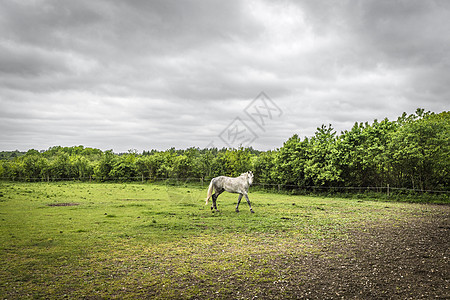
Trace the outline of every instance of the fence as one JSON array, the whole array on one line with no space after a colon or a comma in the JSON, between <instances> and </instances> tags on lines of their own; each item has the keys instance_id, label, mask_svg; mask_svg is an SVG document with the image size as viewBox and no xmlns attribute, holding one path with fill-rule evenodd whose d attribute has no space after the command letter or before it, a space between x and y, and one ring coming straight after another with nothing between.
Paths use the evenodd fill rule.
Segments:
<instances>
[{"instance_id":1,"label":"fence","mask_svg":"<svg viewBox=\"0 0 450 300\"><path fill-rule=\"evenodd\" d=\"M340 192L353 193L373 192L385 194L389 197L391 194L404 192L413 193L449 194L450 190L440 190L418 189L399 187L390 187L388 183L386 186L359 186L355 187L351 186L328 186L306 185L302 186L289 184L275 183L257 183L257 182L252 185L260 188L264 190L270 190L279 192L290 191L301 191L317 193L324 192L336 193ZM2 177L0 180L14 182L46 182L69 181L94 182L139 182L143 183L156 182L161 182L172 185L188 184L209 185L209 179L193 177L185 178L158 178L141 176L131 177L97 177L92 176L88 177L68 178L54 178L50 177L44 178L8 178Z\"/></svg>"}]
</instances>

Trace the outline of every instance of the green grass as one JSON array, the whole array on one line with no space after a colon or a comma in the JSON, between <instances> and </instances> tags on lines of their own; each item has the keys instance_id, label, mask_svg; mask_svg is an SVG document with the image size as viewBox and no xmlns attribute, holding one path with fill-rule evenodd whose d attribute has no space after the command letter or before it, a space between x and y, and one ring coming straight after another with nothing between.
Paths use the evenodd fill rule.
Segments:
<instances>
[{"instance_id":1,"label":"green grass","mask_svg":"<svg viewBox=\"0 0 450 300\"><path fill-rule=\"evenodd\" d=\"M234 213L237 195L225 193L218 200L220 213L214 213L203 203L207 187L178 187L161 184L97 184L64 183L0 183L0 298L80 298L84 297L113 298L186 298L197 297L208 298L249 297L269 290L278 295L283 293L273 289L274 283L292 276L292 272L282 267L278 262L315 254L328 244L348 238L349 229L362 228L367 224L388 223L397 226L417 212L427 210L424 205L354 199L324 198L255 192L249 192L255 214L251 214L245 201L241 202L240 213Z\"/></svg>"}]
</instances>

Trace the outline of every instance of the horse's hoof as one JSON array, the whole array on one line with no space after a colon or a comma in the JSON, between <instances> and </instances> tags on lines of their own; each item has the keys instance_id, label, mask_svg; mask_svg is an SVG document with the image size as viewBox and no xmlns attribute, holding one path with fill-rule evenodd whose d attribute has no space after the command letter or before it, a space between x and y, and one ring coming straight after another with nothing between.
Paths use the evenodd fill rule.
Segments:
<instances>
[{"instance_id":1,"label":"horse's hoof","mask_svg":"<svg viewBox=\"0 0 450 300\"><path fill-rule=\"evenodd\" d=\"M235 213L239 213L239 210L238 209L234 210L237 212Z\"/></svg>"},{"instance_id":2,"label":"horse's hoof","mask_svg":"<svg viewBox=\"0 0 450 300\"><path fill-rule=\"evenodd\" d=\"M250 210L251 213L256 213L252 210Z\"/></svg>"}]
</instances>

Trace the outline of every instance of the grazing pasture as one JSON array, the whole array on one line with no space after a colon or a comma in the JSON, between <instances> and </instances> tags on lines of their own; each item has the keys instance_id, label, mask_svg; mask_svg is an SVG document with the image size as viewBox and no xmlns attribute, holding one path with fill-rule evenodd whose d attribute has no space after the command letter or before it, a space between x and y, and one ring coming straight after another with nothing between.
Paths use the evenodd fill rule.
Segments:
<instances>
[{"instance_id":1,"label":"grazing pasture","mask_svg":"<svg viewBox=\"0 0 450 300\"><path fill-rule=\"evenodd\" d=\"M47 298L175 298L180 299L199 298L204 299L217 298L250 299L255 297L277 299L286 298L413 297L449 297L449 206L386 202L370 200L309 197L250 191L254 215L245 209L236 214L237 194L223 193L218 202L220 213L212 213L210 207L204 205L208 186L172 186L163 184L111 183L3 183L0 189L0 299Z\"/></svg>"}]
</instances>

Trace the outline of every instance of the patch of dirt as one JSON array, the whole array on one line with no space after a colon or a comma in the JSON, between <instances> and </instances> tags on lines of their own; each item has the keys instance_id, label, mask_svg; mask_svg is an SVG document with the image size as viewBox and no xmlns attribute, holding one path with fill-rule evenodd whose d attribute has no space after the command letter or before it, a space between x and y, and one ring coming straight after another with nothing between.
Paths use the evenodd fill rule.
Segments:
<instances>
[{"instance_id":1,"label":"patch of dirt","mask_svg":"<svg viewBox=\"0 0 450 300\"><path fill-rule=\"evenodd\" d=\"M450 206L429 206L430 210L425 209L403 223L396 225L379 223L351 230L347 240L326 241L320 246L319 251L300 257L286 255L281 258L274 258L270 263L272 268L280 275L280 279L274 282L251 282L235 278L229 280L235 288L226 294L218 292L214 294L208 293L199 295L198 299L210 298L259 299L450 299Z\"/></svg>"},{"instance_id":2,"label":"patch of dirt","mask_svg":"<svg viewBox=\"0 0 450 300\"><path fill-rule=\"evenodd\" d=\"M55 207L62 206L76 206L80 204L78 203L50 203L52 204L47 204L47 206Z\"/></svg>"},{"instance_id":3,"label":"patch of dirt","mask_svg":"<svg viewBox=\"0 0 450 300\"><path fill-rule=\"evenodd\" d=\"M398 226L380 224L351 231L348 240L335 243L331 246L326 247L317 255L310 255L301 260L293 260L285 263L290 270L303 270L297 274L293 271L285 283L284 290L284 297L304 299L429 299L450 299L450 207L446 206L437 207L438 212L412 219Z\"/></svg>"}]
</instances>

